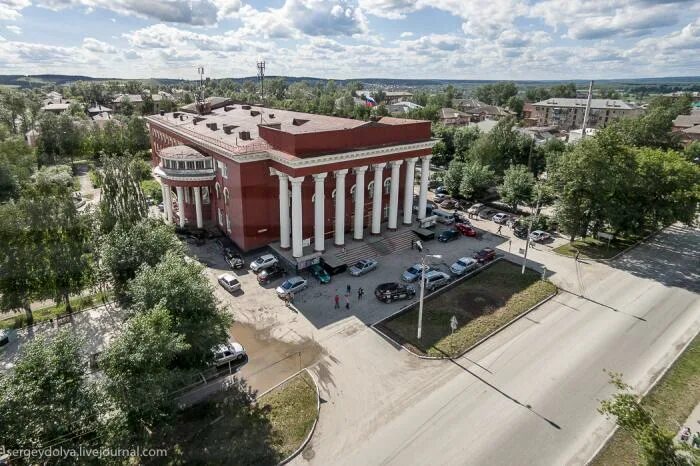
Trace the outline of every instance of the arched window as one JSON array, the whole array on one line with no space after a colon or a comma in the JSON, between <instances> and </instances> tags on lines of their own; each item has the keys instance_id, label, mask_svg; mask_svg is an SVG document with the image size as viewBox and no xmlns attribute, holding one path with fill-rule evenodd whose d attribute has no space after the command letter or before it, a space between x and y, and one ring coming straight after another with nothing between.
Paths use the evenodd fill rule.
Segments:
<instances>
[{"instance_id":1,"label":"arched window","mask_svg":"<svg viewBox=\"0 0 700 466\"><path fill-rule=\"evenodd\" d=\"M369 199L373 199L374 193L374 181L372 181L368 184L367 188L368 192L368 197Z\"/></svg>"},{"instance_id":2,"label":"arched window","mask_svg":"<svg viewBox=\"0 0 700 466\"><path fill-rule=\"evenodd\" d=\"M355 199L356 191L356 185L353 185L350 189L350 194L354 202Z\"/></svg>"},{"instance_id":3,"label":"arched window","mask_svg":"<svg viewBox=\"0 0 700 466\"><path fill-rule=\"evenodd\" d=\"M384 194L388 194L390 193L391 185L391 179L390 177L386 179L383 184L384 188Z\"/></svg>"},{"instance_id":4,"label":"arched window","mask_svg":"<svg viewBox=\"0 0 700 466\"><path fill-rule=\"evenodd\" d=\"M220 199L221 195L221 187L219 182L216 182L215 186L216 194L217 199Z\"/></svg>"},{"instance_id":5,"label":"arched window","mask_svg":"<svg viewBox=\"0 0 700 466\"><path fill-rule=\"evenodd\" d=\"M228 188L226 186L223 191L225 204L228 204L230 199L229 192Z\"/></svg>"},{"instance_id":6,"label":"arched window","mask_svg":"<svg viewBox=\"0 0 700 466\"><path fill-rule=\"evenodd\" d=\"M331 197L333 199L335 199L336 195L336 190L335 188L332 192Z\"/></svg>"}]
</instances>

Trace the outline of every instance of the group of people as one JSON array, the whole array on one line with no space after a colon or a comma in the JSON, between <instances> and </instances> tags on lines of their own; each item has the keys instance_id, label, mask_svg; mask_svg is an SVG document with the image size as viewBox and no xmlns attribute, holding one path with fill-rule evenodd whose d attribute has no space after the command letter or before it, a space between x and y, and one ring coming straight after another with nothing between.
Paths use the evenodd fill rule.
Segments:
<instances>
[{"instance_id":1,"label":"group of people","mask_svg":"<svg viewBox=\"0 0 700 466\"><path fill-rule=\"evenodd\" d=\"M690 441L692 447L696 448L700 448L700 432L696 431L691 440L691 428L687 426L681 431L680 438L681 442L686 442Z\"/></svg>"},{"instance_id":2,"label":"group of people","mask_svg":"<svg viewBox=\"0 0 700 466\"><path fill-rule=\"evenodd\" d=\"M348 311L350 308L351 286L349 283L346 288L346 292L344 296L345 302L345 307ZM336 293L334 297L335 309L340 309L340 296L336 289ZM364 294L364 289L360 286L357 291L357 297L359 302L363 298Z\"/></svg>"}]
</instances>

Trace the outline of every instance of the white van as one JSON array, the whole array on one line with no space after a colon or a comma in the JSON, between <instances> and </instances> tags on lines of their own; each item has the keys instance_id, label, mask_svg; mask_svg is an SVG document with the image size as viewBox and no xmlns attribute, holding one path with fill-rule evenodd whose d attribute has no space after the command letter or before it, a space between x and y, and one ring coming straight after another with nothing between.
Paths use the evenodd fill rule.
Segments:
<instances>
[{"instance_id":1,"label":"white van","mask_svg":"<svg viewBox=\"0 0 700 466\"><path fill-rule=\"evenodd\" d=\"M433 210L432 214L437 217L437 221L441 223L449 225L450 224L454 223L454 214L440 209L437 209Z\"/></svg>"}]
</instances>

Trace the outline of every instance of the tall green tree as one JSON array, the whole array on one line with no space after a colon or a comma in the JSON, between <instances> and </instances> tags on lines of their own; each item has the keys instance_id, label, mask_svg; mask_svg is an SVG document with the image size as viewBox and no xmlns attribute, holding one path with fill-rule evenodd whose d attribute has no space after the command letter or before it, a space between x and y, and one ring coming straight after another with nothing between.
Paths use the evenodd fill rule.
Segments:
<instances>
[{"instance_id":1,"label":"tall green tree","mask_svg":"<svg viewBox=\"0 0 700 466\"><path fill-rule=\"evenodd\" d=\"M477 126L467 126L463 127L460 127L453 131L453 141L455 157L462 161L466 160L468 153L482 134Z\"/></svg>"},{"instance_id":2,"label":"tall green tree","mask_svg":"<svg viewBox=\"0 0 700 466\"><path fill-rule=\"evenodd\" d=\"M143 313L160 303L170 311L174 319L173 331L184 336L191 350L179 355L177 365L182 368L198 368L212 360L211 348L227 340L230 318L218 308L210 283L204 275L202 266L196 263L186 261L181 254L168 253L156 266L145 265L138 271L136 276L128 285L129 300L132 304L131 308L134 313Z\"/></svg>"},{"instance_id":3,"label":"tall green tree","mask_svg":"<svg viewBox=\"0 0 700 466\"><path fill-rule=\"evenodd\" d=\"M116 224L120 223L126 226L134 225L147 217L147 207L144 195L140 186L140 177L137 171L139 160L128 154L123 156L101 157L103 169L100 173L102 190L102 197L100 208L101 229L107 233L112 230Z\"/></svg>"},{"instance_id":4,"label":"tall green tree","mask_svg":"<svg viewBox=\"0 0 700 466\"><path fill-rule=\"evenodd\" d=\"M483 197L487 191L495 183L495 172L489 166L484 165L477 161L471 161L465 163L463 170L459 191L462 196L468 199L477 200Z\"/></svg>"},{"instance_id":5,"label":"tall green tree","mask_svg":"<svg viewBox=\"0 0 700 466\"><path fill-rule=\"evenodd\" d=\"M460 194L460 188L463 176L464 169L465 163L458 160L453 160L450 164L447 170L443 179L444 185L450 194L454 196Z\"/></svg>"},{"instance_id":6,"label":"tall green tree","mask_svg":"<svg viewBox=\"0 0 700 466\"><path fill-rule=\"evenodd\" d=\"M504 174L503 181L499 188L499 192L503 201L510 206L517 213L518 205L528 202L532 198L533 190L535 183L535 178L525 165L514 165L505 170Z\"/></svg>"}]
</instances>

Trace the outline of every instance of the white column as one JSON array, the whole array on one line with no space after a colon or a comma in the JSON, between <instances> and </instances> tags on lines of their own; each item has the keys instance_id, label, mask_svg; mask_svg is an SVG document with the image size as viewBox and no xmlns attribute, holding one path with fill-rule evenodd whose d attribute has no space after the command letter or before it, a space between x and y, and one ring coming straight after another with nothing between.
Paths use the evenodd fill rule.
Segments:
<instances>
[{"instance_id":1,"label":"white column","mask_svg":"<svg viewBox=\"0 0 700 466\"><path fill-rule=\"evenodd\" d=\"M383 169L386 165L386 163L373 164L374 174L373 205L372 210L372 219L371 234L379 234L381 230L381 215L383 187L382 180L382 173Z\"/></svg>"},{"instance_id":2,"label":"white column","mask_svg":"<svg viewBox=\"0 0 700 466\"><path fill-rule=\"evenodd\" d=\"M195 187L193 188L195 200L196 216L196 224L199 229L203 228L202 204L201 193L201 187Z\"/></svg>"},{"instance_id":3,"label":"white column","mask_svg":"<svg viewBox=\"0 0 700 466\"><path fill-rule=\"evenodd\" d=\"M413 196L414 196L414 175L417 158L410 158L405 160L407 164L406 171L404 189L403 223L406 225L412 224Z\"/></svg>"},{"instance_id":4,"label":"white column","mask_svg":"<svg viewBox=\"0 0 700 466\"><path fill-rule=\"evenodd\" d=\"M167 203L166 205L167 199L166 190L167 188L165 184L161 184L162 191L163 207L163 218L166 219L168 214L167 211Z\"/></svg>"},{"instance_id":5,"label":"white column","mask_svg":"<svg viewBox=\"0 0 700 466\"><path fill-rule=\"evenodd\" d=\"M355 195L354 218L354 239L358 240L362 240L363 236L364 206L365 173L368 167L364 166L353 169L356 176Z\"/></svg>"},{"instance_id":6,"label":"white column","mask_svg":"<svg viewBox=\"0 0 700 466\"><path fill-rule=\"evenodd\" d=\"M325 192L324 183L327 173L313 174L315 185L314 221L314 250L321 253L324 249L325 231L324 227L325 223Z\"/></svg>"},{"instance_id":7,"label":"white column","mask_svg":"<svg viewBox=\"0 0 700 466\"><path fill-rule=\"evenodd\" d=\"M427 196L429 180L429 171L430 173L429 163L432 155L429 155L421 157L422 166L421 164L421 173L420 186L419 201L418 218L423 220L426 216Z\"/></svg>"},{"instance_id":8,"label":"white column","mask_svg":"<svg viewBox=\"0 0 700 466\"><path fill-rule=\"evenodd\" d=\"M289 177L292 187L292 214L291 218L292 222L292 255L297 258L303 256L303 233L302 200L301 185L304 179L304 176L295 178Z\"/></svg>"},{"instance_id":9,"label":"white column","mask_svg":"<svg viewBox=\"0 0 700 466\"><path fill-rule=\"evenodd\" d=\"M391 183L390 198L389 211L388 228L394 230L397 228L398 218L398 207L399 189L400 167L403 162L402 160L391 161Z\"/></svg>"},{"instance_id":10,"label":"white column","mask_svg":"<svg viewBox=\"0 0 700 466\"><path fill-rule=\"evenodd\" d=\"M278 171L275 173L278 177L279 183L279 205L280 241L280 247L287 250L290 246L290 216L289 193L289 186L288 175Z\"/></svg>"},{"instance_id":11,"label":"white column","mask_svg":"<svg viewBox=\"0 0 700 466\"><path fill-rule=\"evenodd\" d=\"M172 196L170 186L164 184L165 190L165 195L164 204L167 221L171 223L173 220Z\"/></svg>"},{"instance_id":12,"label":"white column","mask_svg":"<svg viewBox=\"0 0 700 466\"><path fill-rule=\"evenodd\" d=\"M184 201L184 192L183 187L176 187L178 205L179 223L180 227L185 227Z\"/></svg>"},{"instance_id":13,"label":"white column","mask_svg":"<svg viewBox=\"0 0 700 466\"><path fill-rule=\"evenodd\" d=\"M335 184L336 188L335 201L335 224L334 228L335 232L335 246L344 246L345 230L345 205L346 201L345 196L345 179L348 169L343 169L341 170L335 171L336 182Z\"/></svg>"}]
</instances>

